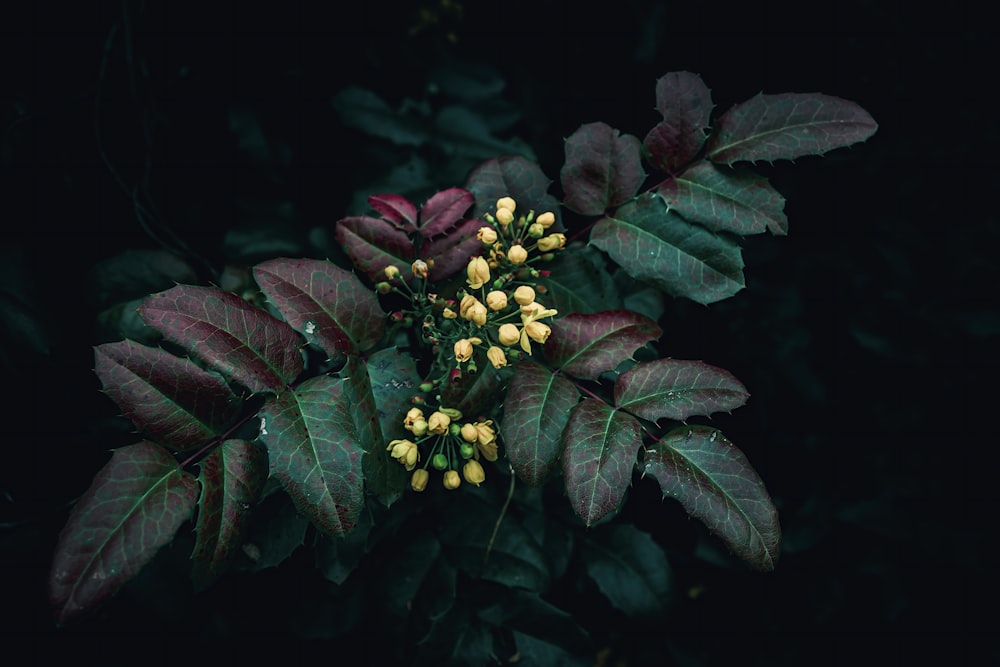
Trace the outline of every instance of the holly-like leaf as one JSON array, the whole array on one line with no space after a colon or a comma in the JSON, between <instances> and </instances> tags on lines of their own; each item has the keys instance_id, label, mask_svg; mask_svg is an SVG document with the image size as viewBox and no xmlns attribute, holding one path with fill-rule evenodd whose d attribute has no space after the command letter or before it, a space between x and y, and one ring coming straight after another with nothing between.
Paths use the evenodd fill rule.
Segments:
<instances>
[{"instance_id":1,"label":"holly-like leaf","mask_svg":"<svg viewBox=\"0 0 1000 667\"><path fill-rule=\"evenodd\" d=\"M633 197L646 178L642 167L639 140L630 134L621 135L619 131L602 122L583 124L565 141L565 162L559 175L565 196L564 203L570 209L584 215L600 215L610 208L620 205Z\"/></svg>"},{"instance_id":2,"label":"holly-like leaf","mask_svg":"<svg viewBox=\"0 0 1000 667\"><path fill-rule=\"evenodd\" d=\"M84 615L109 598L146 565L161 547L171 541L179 527L190 517L195 506L198 490L196 478L181 469L174 458L163 448L150 442L143 442L114 450L111 459L95 477L90 487L75 505L59 537L49 579L49 598L57 623L62 624Z\"/></svg>"},{"instance_id":3,"label":"holly-like leaf","mask_svg":"<svg viewBox=\"0 0 1000 667\"><path fill-rule=\"evenodd\" d=\"M708 416L717 412L728 412L743 405L749 396L745 387L727 371L698 361L670 359L659 359L648 362L641 362L619 376L615 383L614 398L616 406L653 422L663 418L681 421L693 416Z\"/></svg>"},{"instance_id":4,"label":"holly-like leaf","mask_svg":"<svg viewBox=\"0 0 1000 667\"><path fill-rule=\"evenodd\" d=\"M363 285L354 273L345 270L328 261L311 259L282 259L265 261L254 268L253 272L258 285L289 324L305 336L306 340L319 346L331 356L339 352L350 354L368 349L379 342L384 328L385 316L373 291Z\"/></svg>"},{"instance_id":5,"label":"holly-like leaf","mask_svg":"<svg viewBox=\"0 0 1000 667\"><path fill-rule=\"evenodd\" d=\"M192 352L224 376L242 384L254 392L277 391L296 378L303 369L303 359L300 350L301 341L290 326L233 294L210 287L180 285L148 297L139 308L139 315L168 340Z\"/></svg>"},{"instance_id":6,"label":"holly-like leaf","mask_svg":"<svg viewBox=\"0 0 1000 667\"><path fill-rule=\"evenodd\" d=\"M429 276L431 280L436 282L444 280L466 269L470 258L476 256L481 256L483 252L482 242L477 239L478 230L483 224L482 220L468 219L463 221L444 235L425 241L420 252L422 258L428 261L433 260L433 266L430 270Z\"/></svg>"},{"instance_id":7,"label":"holly-like leaf","mask_svg":"<svg viewBox=\"0 0 1000 667\"><path fill-rule=\"evenodd\" d=\"M791 159L807 155L822 155L831 150L866 140L876 132L878 126L869 113L853 102L818 93L805 93L765 94L761 93L746 101L735 105L718 118L713 135L708 140L707 157L715 162L729 164L740 161Z\"/></svg>"},{"instance_id":8,"label":"holly-like leaf","mask_svg":"<svg viewBox=\"0 0 1000 667\"><path fill-rule=\"evenodd\" d=\"M645 452L643 470L658 482L664 495L677 499L689 514L699 519L736 554L756 569L766 571L774 569L780 550L780 529L776 510L761 479L741 451L716 429L703 426L684 426L672 430Z\"/></svg>"},{"instance_id":9,"label":"holly-like leaf","mask_svg":"<svg viewBox=\"0 0 1000 667\"><path fill-rule=\"evenodd\" d=\"M699 223L714 231L726 231L741 235L756 234L768 229L775 235L787 235L788 222L784 210L785 199L765 178L745 169L721 167L708 161L700 161L680 175L663 181L656 190L670 207L682 215L686 220Z\"/></svg>"},{"instance_id":10,"label":"holly-like leaf","mask_svg":"<svg viewBox=\"0 0 1000 667\"><path fill-rule=\"evenodd\" d=\"M429 238L445 233L461 220L464 214L475 202L474 196L466 190L459 188L449 188L433 194L421 207L419 218L420 235Z\"/></svg>"},{"instance_id":11,"label":"holly-like leaf","mask_svg":"<svg viewBox=\"0 0 1000 667\"><path fill-rule=\"evenodd\" d=\"M645 281L674 296L682 296L704 305L730 297L744 287L743 264L740 248L732 242L698 225L693 225L666 207L659 195L649 194L619 207L613 217L606 217L597 222L591 232L590 242L605 252L630 275L640 281Z\"/></svg>"},{"instance_id":12,"label":"holly-like leaf","mask_svg":"<svg viewBox=\"0 0 1000 667\"><path fill-rule=\"evenodd\" d=\"M165 446L182 451L203 445L231 425L239 413L241 401L219 375L205 371L189 359L179 357L159 348L150 347L127 340L95 346L95 370L107 394L146 437Z\"/></svg>"},{"instance_id":13,"label":"holly-like leaf","mask_svg":"<svg viewBox=\"0 0 1000 667\"><path fill-rule=\"evenodd\" d=\"M201 489L196 527L197 537L192 556L194 563L193 577L198 588L203 588L213 581L229 563L234 549L240 545L252 508L257 502L268 473L267 453L262 449L244 440L234 439L225 441L200 462L199 480Z\"/></svg>"},{"instance_id":14,"label":"holly-like leaf","mask_svg":"<svg viewBox=\"0 0 1000 667\"><path fill-rule=\"evenodd\" d=\"M376 445L369 441L370 433L360 432L353 411L363 411L349 401L351 383L367 382L367 375L362 372L347 378L334 378L324 375L308 379L293 391L285 391L266 404L260 413L261 423L260 439L268 448L271 474L279 480L292 499L298 511L312 521L321 531L335 535L345 534L354 527L363 503L362 457L364 452L374 450ZM373 410L370 419L376 421Z\"/></svg>"},{"instance_id":15,"label":"holly-like leaf","mask_svg":"<svg viewBox=\"0 0 1000 667\"><path fill-rule=\"evenodd\" d=\"M637 452L642 444L641 430L638 421L630 415L614 408L600 400L585 399L574 407L563 435L562 465L567 495L575 512L588 526L617 510L630 483Z\"/></svg>"},{"instance_id":16,"label":"holly-like leaf","mask_svg":"<svg viewBox=\"0 0 1000 667\"><path fill-rule=\"evenodd\" d=\"M418 213L415 205L404 197L394 194L373 194L368 197L368 204L374 209L386 220L404 232L416 232Z\"/></svg>"},{"instance_id":17,"label":"holly-like leaf","mask_svg":"<svg viewBox=\"0 0 1000 667\"><path fill-rule=\"evenodd\" d=\"M339 220L336 226L335 237L337 241L351 259L356 267L374 281L383 281L387 278L383 270L390 265L394 265L399 269L404 280L412 278L411 264L415 258L413 245L408 235L387 221L367 216L351 216Z\"/></svg>"},{"instance_id":18,"label":"holly-like leaf","mask_svg":"<svg viewBox=\"0 0 1000 667\"><path fill-rule=\"evenodd\" d=\"M710 91L698 75L690 72L683 71L668 73L656 81L656 107L664 119L648 132L643 142L645 153L651 165L669 173L674 173L695 158L704 144L713 106Z\"/></svg>"},{"instance_id":19,"label":"holly-like leaf","mask_svg":"<svg viewBox=\"0 0 1000 667\"><path fill-rule=\"evenodd\" d=\"M602 372L613 370L622 362L632 358L633 353L648 342L659 338L662 334L660 327L653 321L635 312L624 310L616 310L590 314L572 313L554 321L551 326L552 332L545 346L545 357L564 372L579 378L597 380Z\"/></svg>"},{"instance_id":20,"label":"holly-like leaf","mask_svg":"<svg viewBox=\"0 0 1000 667\"><path fill-rule=\"evenodd\" d=\"M499 198L509 196L515 200L517 215L533 210L538 214L545 212L552 212L557 220L549 231L560 231L561 227L561 208L558 200L547 192L552 181L541 170L537 164L521 156L508 155L485 161L471 171L464 187L475 195L476 205L472 218L479 220L483 219L483 214L495 212L495 205Z\"/></svg>"},{"instance_id":21,"label":"holly-like leaf","mask_svg":"<svg viewBox=\"0 0 1000 667\"><path fill-rule=\"evenodd\" d=\"M546 288L545 294L539 297L547 307L555 308L561 313L592 313L608 310L622 309L624 301L606 265L607 259L600 251L590 245L584 246L577 243L556 254L554 259L544 266L551 272L548 276L539 278L537 282Z\"/></svg>"},{"instance_id":22,"label":"holly-like leaf","mask_svg":"<svg viewBox=\"0 0 1000 667\"><path fill-rule=\"evenodd\" d=\"M613 606L630 616L658 616L663 614L671 589L671 568L663 550L649 534L638 529L633 525L613 524L597 528L582 544L583 562L586 572Z\"/></svg>"},{"instance_id":23,"label":"holly-like leaf","mask_svg":"<svg viewBox=\"0 0 1000 667\"><path fill-rule=\"evenodd\" d=\"M367 372L369 376L374 408L379 421L382 438L386 444L393 439L412 438L412 434L402 426L407 410L412 407L411 398L418 393L421 380L413 357L393 347L376 351L367 359ZM400 498L408 480L405 468L389 458L379 447L363 460L367 486L388 506Z\"/></svg>"},{"instance_id":24,"label":"holly-like leaf","mask_svg":"<svg viewBox=\"0 0 1000 667\"><path fill-rule=\"evenodd\" d=\"M504 420L503 439L507 456L520 480L532 486L540 486L557 464L561 451L561 435L568 421L571 410L579 401L579 393L569 380L532 361L524 360L516 365L504 402Z\"/></svg>"}]
</instances>

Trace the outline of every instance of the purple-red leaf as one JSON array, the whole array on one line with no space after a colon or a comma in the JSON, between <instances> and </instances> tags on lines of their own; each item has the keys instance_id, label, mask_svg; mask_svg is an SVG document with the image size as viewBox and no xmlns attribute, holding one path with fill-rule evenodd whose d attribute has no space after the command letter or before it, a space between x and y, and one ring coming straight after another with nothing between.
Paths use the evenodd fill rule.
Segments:
<instances>
[{"instance_id":1,"label":"purple-red leaf","mask_svg":"<svg viewBox=\"0 0 1000 667\"><path fill-rule=\"evenodd\" d=\"M532 361L524 360L516 365L504 402L504 427L503 432L506 454L519 478L531 486L540 486L557 463L561 452L562 434L572 409L579 401L579 393L569 380Z\"/></svg>"},{"instance_id":2,"label":"purple-red leaf","mask_svg":"<svg viewBox=\"0 0 1000 667\"><path fill-rule=\"evenodd\" d=\"M199 480L201 489L196 527L197 537L192 556L194 563L193 576L198 588L203 588L217 577L227 565L232 551L239 546L252 509L256 503L267 476L268 466L266 450L244 440L226 440L200 462Z\"/></svg>"},{"instance_id":3,"label":"purple-red leaf","mask_svg":"<svg viewBox=\"0 0 1000 667\"><path fill-rule=\"evenodd\" d=\"M697 361L670 359L659 359L648 362L641 362L619 376L615 383L614 398L616 406L653 422L663 418L681 421L693 416L708 416L717 412L728 412L743 405L750 396L744 386L726 370Z\"/></svg>"},{"instance_id":4,"label":"purple-red leaf","mask_svg":"<svg viewBox=\"0 0 1000 667\"><path fill-rule=\"evenodd\" d=\"M563 434L562 464L567 495L576 514L589 526L618 508L630 483L637 453L642 443L640 425L634 417L596 399L586 399L577 404L570 415L568 424Z\"/></svg>"},{"instance_id":5,"label":"purple-red leaf","mask_svg":"<svg viewBox=\"0 0 1000 667\"><path fill-rule=\"evenodd\" d=\"M619 131L602 122L581 125L565 142L565 162L559 175L565 196L564 204L569 208L583 215L598 215L629 200L637 192L645 177L641 161L641 153L638 139L631 135L621 135Z\"/></svg>"},{"instance_id":6,"label":"purple-red leaf","mask_svg":"<svg viewBox=\"0 0 1000 667\"><path fill-rule=\"evenodd\" d=\"M730 297L744 287L743 264L740 248L732 242L698 225L692 224L668 209L659 195L649 194L619 207L613 216L600 219L591 230L590 242L605 252L633 278L646 282L671 295L686 297L703 305Z\"/></svg>"},{"instance_id":7,"label":"purple-red leaf","mask_svg":"<svg viewBox=\"0 0 1000 667\"><path fill-rule=\"evenodd\" d=\"M195 506L198 490L196 477L183 471L167 451L154 443L142 442L115 450L111 459L95 477L90 487L75 505L59 537L49 580L49 597L57 623L62 624L88 613L115 593L147 564L161 547L171 541L179 527L189 518Z\"/></svg>"},{"instance_id":8,"label":"purple-red leaf","mask_svg":"<svg viewBox=\"0 0 1000 667\"><path fill-rule=\"evenodd\" d=\"M730 164L739 161L791 159L807 155L822 155L831 150L866 140L876 132L877 124L867 112L854 102L818 93L804 93L766 94L760 93L751 99L733 106L718 119L713 135L708 139L707 156L714 162Z\"/></svg>"},{"instance_id":9,"label":"purple-red leaf","mask_svg":"<svg viewBox=\"0 0 1000 667\"><path fill-rule=\"evenodd\" d=\"M651 165L666 172L673 173L689 162L697 155L705 141L713 106L710 91L698 75L684 71L668 73L656 81L656 107L664 119L650 130L644 139L643 146Z\"/></svg>"},{"instance_id":10,"label":"purple-red leaf","mask_svg":"<svg viewBox=\"0 0 1000 667\"><path fill-rule=\"evenodd\" d=\"M787 218L783 210L786 199L769 184L767 179L747 170L721 167L708 161L701 161L677 176L666 180L657 187L657 191L670 207L689 221L699 223L714 231L726 231L741 235L756 234L768 229L775 235L787 235Z\"/></svg>"},{"instance_id":11,"label":"purple-red leaf","mask_svg":"<svg viewBox=\"0 0 1000 667\"><path fill-rule=\"evenodd\" d=\"M572 313L553 322L551 335L545 345L545 357L564 372L579 378L597 380L602 372L613 370L621 363L631 358L636 349L661 336L663 332L656 323L637 313L625 310L612 310L592 314Z\"/></svg>"},{"instance_id":12,"label":"purple-red leaf","mask_svg":"<svg viewBox=\"0 0 1000 667\"><path fill-rule=\"evenodd\" d=\"M364 216L354 216L340 219L336 225L335 238L351 259L356 267L374 281L382 281L386 279L384 268L392 264L400 268L401 276L405 281L412 278L411 264L415 258L413 246L408 235L385 220Z\"/></svg>"},{"instance_id":13,"label":"purple-red leaf","mask_svg":"<svg viewBox=\"0 0 1000 667\"><path fill-rule=\"evenodd\" d=\"M460 188L450 188L436 193L427 200L420 209L419 220L420 233L423 237L430 238L445 233L461 220L465 212L475 203L475 199L471 192Z\"/></svg>"},{"instance_id":14,"label":"purple-red leaf","mask_svg":"<svg viewBox=\"0 0 1000 667\"><path fill-rule=\"evenodd\" d=\"M328 261L311 259L275 259L257 265L254 269L254 277L268 298L291 326L304 335L307 340L319 346L332 356L338 352L350 354L368 349L380 341L386 318L373 291L362 284L355 274L340 268Z\"/></svg>"},{"instance_id":15,"label":"purple-red leaf","mask_svg":"<svg viewBox=\"0 0 1000 667\"><path fill-rule=\"evenodd\" d=\"M485 212L494 213L497 199L508 196L516 200L516 215L526 214L530 209L537 213L552 212L557 221L548 231L561 231L561 208L558 200L547 192L551 182L536 163L518 155L509 155L488 160L475 167L470 173L464 187L475 195L476 203L473 218L481 220Z\"/></svg>"},{"instance_id":16,"label":"purple-red leaf","mask_svg":"<svg viewBox=\"0 0 1000 667\"><path fill-rule=\"evenodd\" d=\"M672 430L645 452L643 470L658 482L664 495L677 499L689 514L700 520L736 554L756 569L765 571L774 570L780 548L780 529L776 510L762 481L741 451L716 429L703 426L685 426Z\"/></svg>"},{"instance_id":17,"label":"purple-red leaf","mask_svg":"<svg viewBox=\"0 0 1000 667\"><path fill-rule=\"evenodd\" d=\"M192 352L224 376L235 380L254 392L278 391L297 377L303 369L303 360L300 350L301 340L290 326L235 295L215 288L183 285L150 296L137 309L141 317L168 340Z\"/></svg>"},{"instance_id":18,"label":"purple-red leaf","mask_svg":"<svg viewBox=\"0 0 1000 667\"><path fill-rule=\"evenodd\" d=\"M394 194L375 194L368 197L368 203L374 209L386 220L399 229L405 232L415 232L417 228L417 219L418 215L416 206L404 197Z\"/></svg>"},{"instance_id":19,"label":"purple-red leaf","mask_svg":"<svg viewBox=\"0 0 1000 667\"><path fill-rule=\"evenodd\" d=\"M203 445L231 425L239 413L241 401L219 375L204 370L188 359L179 357L159 348L149 347L128 340L95 346L95 370L107 394L146 437L171 449L186 450Z\"/></svg>"},{"instance_id":20,"label":"purple-red leaf","mask_svg":"<svg viewBox=\"0 0 1000 667\"><path fill-rule=\"evenodd\" d=\"M478 229L483 226L483 221L467 218L445 235L426 240L421 248L421 255L424 260L433 260L434 264L429 273L429 279L433 281L445 280L459 272L465 270L471 257L483 255L483 244L477 238Z\"/></svg>"}]
</instances>

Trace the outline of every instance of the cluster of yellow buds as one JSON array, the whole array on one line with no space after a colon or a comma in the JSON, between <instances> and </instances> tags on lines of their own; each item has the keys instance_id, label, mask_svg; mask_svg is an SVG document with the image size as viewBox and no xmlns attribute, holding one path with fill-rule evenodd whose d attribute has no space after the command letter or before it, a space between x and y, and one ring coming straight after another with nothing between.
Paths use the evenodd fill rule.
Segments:
<instances>
[{"instance_id":1,"label":"cluster of yellow buds","mask_svg":"<svg viewBox=\"0 0 1000 667\"><path fill-rule=\"evenodd\" d=\"M516 217L516 201L508 196L497 199L495 215L486 214L485 219L492 225L481 227L476 237L489 249L488 257L481 258L490 269L499 269L522 266L529 262L530 252L536 249L545 259L554 251L563 249L566 244L566 236L561 233L549 233L549 229L555 224L555 215L551 212L544 212L536 217L534 210L529 210L527 214Z\"/></svg>"}]
</instances>

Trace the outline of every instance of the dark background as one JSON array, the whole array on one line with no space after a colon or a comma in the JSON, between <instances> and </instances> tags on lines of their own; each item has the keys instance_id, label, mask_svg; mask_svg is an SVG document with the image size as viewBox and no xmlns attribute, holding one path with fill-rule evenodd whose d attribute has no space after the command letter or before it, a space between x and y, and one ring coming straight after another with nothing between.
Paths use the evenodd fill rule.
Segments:
<instances>
[{"instance_id":1,"label":"dark background","mask_svg":"<svg viewBox=\"0 0 1000 667\"><path fill-rule=\"evenodd\" d=\"M996 163L995 34L970 2L919 10L908 3L678 3L626 0L589 6L566 2L340 3L335 10L304 3L8 3L0 13L0 206L5 346L0 354L6 391L0 539L6 614L1 634L38 648L69 638L159 632L212 635L177 618L166 620L125 594L116 610L61 632L50 623L43 586L58 529L111 448L132 441L108 428L116 412L92 373L92 345L102 341L91 269L125 249L159 247L139 222L146 212L202 259L202 281L226 261L226 234L279 216L294 251L312 231L338 219L381 164L370 139L344 125L329 101L351 83L375 91L393 106L426 96L427 71L458 62L490 65L507 81L502 97L524 116L503 135L527 141L557 189L563 139L582 123L600 120L640 138L655 121L653 89L656 78L669 71L696 71L711 88L718 112L759 92L822 92L857 102L879 122L879 132L865 144L789 164L757 165L787 199L790 235L746 240L747 288L734 298L707 308L682 301L668 305L662 347L671 357L701 359L732 371L753 394L747 406L716 422L748 455L778 504L786 541L775 573L752 574L691 545L695 533L663 534L665 511L655 487L637 486L622 516L654 534L671 556L680 584L697 593L654 630L621 629L616 654L626 664L655 664L665 636L696 664L906 664L916 657L948 664L982 664L995 630L988 610L995 599L984 541L997 496L990 486L995 358L1000 322L995 293L1000 223L987 203L1000 184ZM260 123L269 161L247 159L231 123L233 109L247 110ZM285 579L259 576L260 597L278 596ZM102 144L117 175L101 161Z\"/></svg>"}]
</instances>

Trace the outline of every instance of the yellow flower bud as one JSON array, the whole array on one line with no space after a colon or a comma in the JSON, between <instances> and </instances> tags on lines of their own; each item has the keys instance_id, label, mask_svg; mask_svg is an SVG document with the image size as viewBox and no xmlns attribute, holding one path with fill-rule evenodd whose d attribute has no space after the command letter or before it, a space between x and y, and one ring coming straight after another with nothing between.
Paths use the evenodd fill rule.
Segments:
<instances>
[{"instance_id":1,"label":"yellow flower bud","mask_svg":"<svg viewBox=\"0 0 1000 667\"><path fill-rule=\"evenodd\" d=\"M404 418L403 426L408 430L410 430L414 422L418 420L423 419L424 415L423 411L417 407L411 407Z\"/></svg>"},{"instance_id":2,"label":"yellow flower bud","mask_svg":"<svg viewBox=\"0 0 1000 667\"><path fill-rule=\"evenodd\" d=\"M507 366L507 361L506 356L503 350L496 346L491 346L487 352L487 357L494 367L495 368L499 368Z\"/></svg>"},{"instance_id":3,"label":"yellow flower bud","mask_svg":"<svg viewBox=\"0 0 1000 667\"><path fill-rule=\"evenodd\" d=\"M518 265L523 263L527 260L528 254L524 247L518 244L510 247L510 248L507 252L507 259L513 264Z\"/></svg>"},{"instance_id":4,"label":"yellow flower bud","mask_svg":"<svg viewBox=\"0 0 1000 667\"><path fill-rule=\"evenodd\" d=\"M539 343L544 344L551 333L551 330L549 326L543 323L535 321L531 321L524 325L524 330L531 339Z\"/></svg>"},{"instance_id":5,"label":"yellow flower bud","mask_svg":"<svg viewBox=\"0 0 1000 667\"><path fill-rule=\"evenodd\" d=\"M415 470L411 478L411 488L417 492L421 492L425 490L429 479L429 472L425 469L418 470Z\"/></svg>"},{"instance_id":6,"label":"yellow flower bud","mask_svg":"<svg viewBox=\"0 0 1000 667\"><path fill-rule=\"evenodd\" d=\"M485 479L485 473L481 465L477 460L469 460L463 467L463 476L467 482L478 487Z\"/></svg>"},{"instance_id":7,"label":"yellow flower bud","mask_svg":"<svg viewBox=\"0 0 1000 667\"><path fill-rule=\"evenodd\" d=\"M413 423L411 431L415 436L420 437L426 434L428 429L428 422L421 418Z\"/></svg>"},{"instance_id":8,"label":"yellow flower bud","mask_svg":"<svg viewBox=\"0 0 1000 667\"><path fill-rule=\"evenodd\" d=\"M498 448L495 439L487 443L476 443L476 447L480 454L487 460L494 463L498 457Z\"/></svg>"},{"instance_id":9,"label":"yellow flower bud","mask_svg":"<svg viewBox=\"0 0 1000 667\"><path fill-rule=\"evenodd\" d=\"M494 311L499 311L506 308L508 299L506 293L498 290L495 290L488 293L486 297L486 301L489 308Z\"/></svg>"},{"instance_id":10,"label":"yellow flower bud","mask_svg":"<svg viewBox=\"0 0 1000 667\"><path fill-rule=\"evenodd\" d=\"M384 268L384 272L386 276L389 280L392 280L401 274L399 268L393 265L389 265Z\"/></svg>"},{"instance_id":11,"label":"yellow flower bud","mask_svg":"<svg viewBox=\"0 0 1000 667\"><path fill-rule=\"evenodd\" d=\"M449 307L445 307L442 314L445 319L456 319L459 315Z\"/></svg>"},{"instance_id":12,"label":"yellow flower bud","mask_svg":"<svg viewBox=\"0 0 1000 667\"><path fill-rule=\"evenodd\" d=\"M392 458L396 459L405 466L408 471L413 470L419 460L419 451L417 446L414 442L404 439L398 439L390 442L387 448L391 453Z\"/></svg>"},{"instance_id":13,"label":"yellow flower bud","mask_svg":"<svg viewBox=\"0 0 1000 667\"><path fill-rule=\"evenodd\" d=\"M428 429L430 433L437 435L442 435L447 432L451 421L451 417L439 411L435 411L430 416L428 420Z\"/></svg>"},{"instance_id":14,"label":"yellow flower bud","mask_svg":"<svg viewBox=\"0 0 1000 667\"><path fill-rule=\"evenodd\" d=\"M492 426L493 422L491 419L484 422L476 422L474 425L477 432L477 440L478 444L483 445L496 442L496 433Z\"/></svg>"},{"instance_id":15,"label":"yellow flower bud","mask_svg":"<svg viewBox=\"0 0 1000 667\"><path fill-rule=\"evenodd\" d=\"M485 259L481 257L473 257L470 261L467 267L467 283L474 289L478 289L491 280L489 267Z\"/></svg>"},{"instance_id":16,"label":"yellow flower bud","mask_svg":"<svg viewBox=\"0 0 1000 667\"><path fill-rule=\"evenodd\" d=\"M512 222L514 218L513 211L509 209L504 209L502 208L497 210L496 220L505 228Z\"/></svg>"},{"instance_id":17,"label":"yellow flower bud","mask_svg":"<svg viewBox=\"0 0 1000 667\"><path fill-rule=\"evenodd\" d=\"M546 229L553 225L555 221L555 215L551 212L545 212L540 215L536 218L535 222L541 226Z\"/></svg>"},{"instance_id":18,"label":"yellow flower bud","mask_svg":"<svg viewBox=\"0 0 1000 667\"><path fill-rule=\"evenodd\" d=\"M519 340L520 334L516 326L510 323L507 323L500 326L498 330L498 339L501 344L507 346L513 345Z\"/></svg>"},{"instance_id":19,"label":"yellow flower bud","mask_svg":"<svg viewBox=\"0 0 1000 667\"><path fill-rule=\"evenodd\" d=\"M537 245L538 249L543 252L549 252L553 250L565 248L566 239L565 234L557 233L542 238L538 240Z\"/></svg>"},{"instance_id":20,"label":"yellow flower bud","mask_svg":"<svg viewBox=\"0 0 1000 667\"><path fill-rule=\"evenodd\" d=\"M533 302L535 298L535 292L533 288L526 285L522 285L515 290L513 296L514 299L519 305L524 306Z\"/></svg>"},{"instance_id":21,"label":"yellow flower bud","mask_svg":"<svg viewBox=\"0 0 1000 667\"><path fill-rule=\"evenodd\" d=\"M467 442L472 443L476 442L478 436L478 432L474 424L470 423L466 423L462 425L460 432L461 437Z\"/></svg>"},{"instance_id":22,"label":"yellow flower bud","mask_svg":"<svg viewBox=\"0 0 1000 667\"><path fill-rule=\"evenodd\" d=\"M485 326L487 319L487 308L477 301L476 303L471 305L466 313L465 318L480 327Z\"/></svg>"},{"instance_id":23,"label":"yellow flower bud","mask_svg":"<svg viewBox=\"0 0 1000 667\"><path fill-rule=\"evenodd\" d=\"M461 478L456 470L449 470L444 473L443 480L443 484L446 489L451 490L457 489L461 483Z\"/></svg>"},{"instance_id":24,"label":"yellow flower bud","mask_svg":"<svg viewBox=\"0 0 1000 667\"><path fill-rule=\"evenodd\" d=\"M543 236L545 231L543 227L537 223L532 223L528 228L528 235L532 238L538 239Z\"/></svg>"},{"instance_id":25,"label":"yellow flower bud","mask_svg":"<svg viewBox=\"0 0 1000 667\"><path fill-rule=\"evenodd\" d=\"M428 264L422 260L418 259L413 262L411 266L411 270L416 277L421 278L427 278L429 270Z\"/></svg>"},{"instance_id":26,"label":"yellow flower bud","mask_svg":"<svg viewBox=\"0 0 1000 667\"><path fill-rule=\"evenodd\" d=\"M459 314L462 318L466 318L469 308L473 305L479 303L478 299L470 294L466 294L462 299L460 303L459 310Z\"/></svg>"},{"instance_id":27,"label":"yellow flower bud","mask_svg":"<svg viewBox=\"0 0 1000 667\"><path fill-rule=\"evenodd\" d=\"M459 363L467 361L472 357L474 350L472 343L467 339L462 338L454 343L454 356Z\"/></svg>"},{"instance_id":28,"label":"yellow flower bud","mask_svg":"<svg viewBox=\"0 0 1000 667\"><path fill-rule=\"evenodd\" d=\"M477 239L487 245L495 243L498 237L494 228L489 226L484 226L479 229L477 235Z\"/></svg>"},{"instance_id":29,"label":"yellow flower bud","mask_svg":"<svg viewBox=\"0 0 1000 667\"><path fill-rule=\"evenodd\" d=\"M516 209L516 203L514 199L508 196L498 199L496 206L499 213L499 210L506 209L512 212Z\"/></svg>"}]
</instances>

